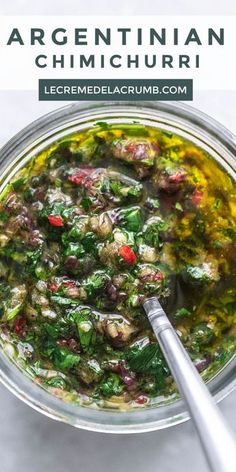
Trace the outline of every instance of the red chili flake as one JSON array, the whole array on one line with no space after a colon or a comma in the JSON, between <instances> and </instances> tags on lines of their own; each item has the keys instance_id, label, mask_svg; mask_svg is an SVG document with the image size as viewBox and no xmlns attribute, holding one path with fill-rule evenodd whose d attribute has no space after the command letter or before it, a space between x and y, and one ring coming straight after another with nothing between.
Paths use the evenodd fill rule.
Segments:
<instances>
[{"instance_id":1,"label":"red chili flake","mask_svg":"<svg viewBox=\"0 0 236 472\"><path fill-rule=\"evenodd\" d=\"M181 183L185 180L186 176L186 172L183 170L179 170L173 174L169 176L169 182L173 184L177 184Z\"/></svg>"},{"instance_id":2,"label":"red chili flake","mask_svg":"<svg viewBox=\"0 0 236 472\"><path fill-rule=\"evenodd\" d=\"M153 276L153 281L159 281L163 280L165 276L164 275L162 272L156 272Z\"/></svg>"},{"instance_id":3,"label":"red chili flake","mask_svg":"<svg viewBox=\"0 0 236 472\"><path fill-rule=\"evenodd\" d=\"M84 168L76 171L76 173L68 177L68 180L73 183L77 185L81 185L83 186L85 179L95 170L92 168Z\"/></svg>"},{"instance_id":4,"label":"red chili flake","mask_svg":"<svg viewBox=\"0 0 236 472\"><path fill-rule=\"evenodd\" d=\"M48 282L47 286L48 290L52 292L56 292L58 290L59 286L59 285L53 282Z\"/></svg>"},{"instance_id":5,"label":"red chili flake","mask_svg":"<svg viewBox=\"0 0 236 472\"><path fill-rule=\"evenodd\" d=\"M125 146L126 151L131 153L136 151L137 147L137 144L136 143L132 143L132 142L128 144Z\"/></svg>"},{"instance_id":6,"label":"red chili flake","mask_svg":"<svg viewBox=\"0 0 236 472\"><path fill-rule=\"evenodd\" d=\"M20 317L15 320L14 327L16 334L20 335L22 334L26 323L26 319L24 317Z\"/></svg>"},{"instance_id":7,"label":"red chili flake","mask_svg":"<svg viewBox=\"0 0 236 472\"><path fill-rule=\"evenodd\" d=\"M119 248L119 255L124 259L127 264L135 264L137 260L137 258L133 250L127 245L123 245L123 246Z\"/></svg>"},{"instance_id":8,"label":"red chili flake","mask_svg":"<svg viewBox=\"0 0 236 472\"><path fill-rule=\"evenodd\" d=\"M72 288L76 287L76 282L71 280L67 280L69 281L63 281L63 285L66 287Z\"/></svg>"},{"instance_id":9,"label":"red chili flake","mask_svg":"<svg viewBox=\"0 0 236 472\"><path fill-rule=\"evenodd\" d=\"M63 227L64 225L64 223L62 217L58 215L49 215L48 218L49 222L52 226L59 227Z\"/></svg>"},{"instance_id":10,"label":"red chili flake","mask_svg":"<svg viewBox=\"0 0 236 472\"><path fill-rule=\"evenodd\" d=\"M197 205L196 206L200 204L203 196L203 192L201 190L195 189L195 190L192 195L191 197L191 201L193 205Z\"/></svg>"},{"instance_id":11,"label":"red chili flake","mask_svg":"<svg viewBox=\"0 0 236 472\"><path fill-rule=\"evenodd\" d=\"M141 405L147 403L148 399L147 397L143 395L138 395L140 396L136 398L135 402Z\"/></svg>"}]
</instances>

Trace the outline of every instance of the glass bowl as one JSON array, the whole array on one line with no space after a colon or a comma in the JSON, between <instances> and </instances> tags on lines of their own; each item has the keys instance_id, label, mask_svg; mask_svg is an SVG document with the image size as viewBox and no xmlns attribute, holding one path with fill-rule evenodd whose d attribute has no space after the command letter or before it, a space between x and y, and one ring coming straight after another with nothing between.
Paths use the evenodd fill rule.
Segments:
<instances>
[{"instance_id":1,"label":"glass bowl","mask_svg":"<svg viewBox=\"0 0 236 472\"><path fill-rule=\"evenodd\" d=\"M47 147L53 142L77 131L93 127L96 122L121 123L128 123L137 122L170 131L189 139L210 153L236 181L236 143L235 136L213 119L195 109L178 102L137 102L91 102L88 104L78 103L61 108L40 118L21 131L6 144L0 151L0 192L19 169L33 156ZM162 399L157 406L141 408L130 411L103 410L70 404L66 403L50 394L31 380L13 363L4 350L4 346L0 346L0 380L9 390L30 406L51 418L88 430L110 433L134 433L151 431L169 427L185 421L189 418L184 402L180 399ZM209 388L216 401L220 401L236 387L236 360L234 356L208 383Z\"/></svg>"}]
</instances>

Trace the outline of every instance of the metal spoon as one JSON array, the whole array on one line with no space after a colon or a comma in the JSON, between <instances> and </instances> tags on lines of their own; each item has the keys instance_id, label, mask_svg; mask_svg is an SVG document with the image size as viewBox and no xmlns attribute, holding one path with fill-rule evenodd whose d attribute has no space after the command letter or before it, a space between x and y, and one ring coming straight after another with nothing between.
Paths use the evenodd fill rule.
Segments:
<instances>
[{"instance_id":1,"label":"metal spoon","mask_svg":"<svg viewBox=\"0 0 236 472\"><path fill-rule=\"evenodd\" d=\"M143 306L174 378L180 392L185 400L192 418L195 424L207 461L212 472L235 472L236 468L236 443L226 424L223 416L215 403L202 379L187 353L156 296L146 300Z\"/></svg>"}]
</instances>

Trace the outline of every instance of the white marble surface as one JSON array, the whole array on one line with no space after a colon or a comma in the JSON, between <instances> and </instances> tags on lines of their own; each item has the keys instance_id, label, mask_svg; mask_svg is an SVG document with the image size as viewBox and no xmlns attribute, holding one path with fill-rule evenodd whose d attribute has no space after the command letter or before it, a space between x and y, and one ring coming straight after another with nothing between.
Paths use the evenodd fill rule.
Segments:
<instances>
[{"instance_id":1,"label":"white marble surface","mask_svg":"<svg viewBox=\"0 0 236 472\"><path fill-rule=\"evenodd\" d=\"M88 0L84 1L80 0L50 0L40 0L40 2L25 0L16 0L12 1L6 0L1 0L0 4L1 8L1 14L14 15L82 15L175 15L181 15L185 14L200 15L227 15L236 14L236 5L234 0L226 0L223 2L219 0L198 0L197 2L186 0L153 0L118 0Z\"/></svg>"},{"instance_id":2,"label":"white marble surface","mask_svg":"<svg viewBox=\"0 0 236 472\"><path fill-rule=\"evenodd\" d=\"M103 472L107 470L114 472L127 472L132 469L138 472L198 472L207 472L207 468L191 421L171 429L146 434L125 436L105 435L77 430L44 417L22 403L0 385L0 459L2 472L40 472L44 470L48 472ZM0 0L0 14L30 15L55 14L61 15L70 14L187 14L236 14L235 0L228 0L224 2L217 0L200 0L196 3L185 0L165 0L165 2L149 0L121 1L107 0L87 0L83 2L79 0L41 0L37 2L26 0L16 0L12 1ZM57 103L38 102L36 94L30 92L20 93L0 93L0 146L4 144L12 135L37 117L61 105ZM194 105L219 120L236 133L235 111L236 107L236 93L220 93L202 92L194 96ZM236 391L221 403L221 409L236 434L236 414L235 409Z\"/></svg>"}]
</instances>

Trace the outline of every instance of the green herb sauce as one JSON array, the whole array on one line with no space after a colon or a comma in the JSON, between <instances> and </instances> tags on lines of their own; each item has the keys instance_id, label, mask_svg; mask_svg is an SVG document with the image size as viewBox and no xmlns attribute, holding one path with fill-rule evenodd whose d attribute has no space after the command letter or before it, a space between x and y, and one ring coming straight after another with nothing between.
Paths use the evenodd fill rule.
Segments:
<instances>
[{"instance_id":1,"label":"green herb sauce","mask_svg":"<svg viewBox=\"0 0 236 472\"><path fill-rule=\"evenodd\" d=\"M162 399L174 399L176 388L162 354L142 309L142 303L147 296L158 295L197 368L207 378L217 372L235 353L236 285L236 185L229 175L205 152L192 143L170 133L140 125L106 126L99 124L95 129L71 136L55 144L37 156L17 175L0 196L0 314L2 346L20 367L39 384L63 400L85 405L125 409L157 404Z\"/></svg>"}]
</instances>

